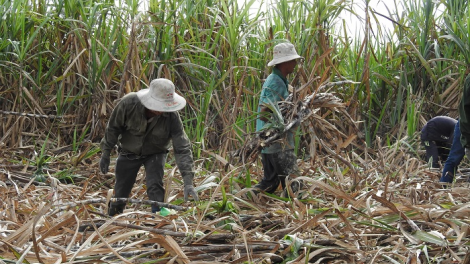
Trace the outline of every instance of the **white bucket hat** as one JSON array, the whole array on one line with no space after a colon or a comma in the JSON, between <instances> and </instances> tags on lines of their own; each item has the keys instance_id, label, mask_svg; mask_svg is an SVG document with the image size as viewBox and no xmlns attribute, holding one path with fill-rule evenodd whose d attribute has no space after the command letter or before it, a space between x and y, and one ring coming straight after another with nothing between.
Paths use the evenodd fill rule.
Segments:
<instances>
[{"instance_id":1,"label":"white bucket hat","mask_svg":"<svg viewBox=\"0 0 470 264\"><path fill-rule=\"evenodd\" d=\"M273 58L268 64L268 66L272 66L285 62L297 59L302 57L298 55L293 44L289 43L280 43L275 46L273 50Z\"/></svg>"},{"instance_id":2,"label":"white bucket hat","mask_svg":"<svg viewBox=\"0 0 470 264\"><path fill-rule=\"evenodd\" d=\"M143 105L148 109L156 111L165 112L172 112L180 110L184 108L186 104L186 100L181 96L175 93L175 87L172 81L164 78L160 78L152 80L148 89L143 89L137 92L137 95Z\"/></svg>"}]
</instances>

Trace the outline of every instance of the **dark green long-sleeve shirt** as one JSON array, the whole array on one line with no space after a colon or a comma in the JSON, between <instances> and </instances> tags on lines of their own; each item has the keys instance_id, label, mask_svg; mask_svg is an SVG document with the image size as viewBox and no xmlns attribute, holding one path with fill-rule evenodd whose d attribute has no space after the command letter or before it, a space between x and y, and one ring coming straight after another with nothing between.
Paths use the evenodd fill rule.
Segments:
<instances>
[{"instance_id":1,"label":"dark green long-sleeve shirt","mask_svg":"<svg viewBox=\"0 0 470 264\"><path fill-rule=\"evenodd\" d=\"M184 185L192 185L194 175L193 168L193 160L190 142L186 134L180 117L178 112L165 112L158 116L153 117L152 121L148 122L145 113L146 109L140 101L135 93L130 93L124 96L113 111L107 125L106 131L100 145L102 152L109 154L116 145L119 145L123 152L131 153L142 156L168 152L170 146L170 142L172 142L176 163L180 171L184 181Z\"/></svg>"}]
</instances>

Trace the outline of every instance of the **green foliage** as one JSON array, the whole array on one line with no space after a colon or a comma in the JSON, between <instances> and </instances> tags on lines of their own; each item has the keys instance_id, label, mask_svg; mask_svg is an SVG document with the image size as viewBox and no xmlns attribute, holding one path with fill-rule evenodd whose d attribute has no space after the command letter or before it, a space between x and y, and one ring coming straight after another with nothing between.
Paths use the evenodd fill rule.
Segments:
<instances>
[{"instance_id":1,"label":"green foliage","mask_svg":"<svg viewBox=\"0 0 470 264\"><path fill-rule=\"evenodd\" d=\"M245 188L251 188L252 186L251 178L252 180L251 174L249 170L249 168L246 172L245 176L245 180L244 184Z\"/></svg>"},{"instance_id":2,"label":"green foliage","mask_svg":"<svg viewBox=\"0 0 470 264\"><path fill-rule=\"evenodd\" d=\"M421 241L426 242L437 245L438 246L444 247L448 245L448 242L443 238L443 235L439 236L432 233L425 232L420 230L416 230L418 231L413 232L413 237Z\"/></svg>"},{"instance_id":3,"label":"green foliage","mask_svg":"<svg viewBox=\"0 0 470 264\"><path fill-rule=\"evenodd\" d=\"M217 213L228 212L234 212L236 213L238 211L234 205L233 202L228 200L227 195L225 189L225 188L222 184L221 188L222 200L220 201L216 201L211 204L211 207L215 209Z\"/></svg>"},{"instance_id":4,"label":"green foliage","mask_svg":"<svg viewBox=\"0 0 470 264\"><path fill-rule=\"evenodd\" d=\"M270 130L272 129L276 131L282 131L284 130L286 125L284 119L284 118L281 113L279 107L278 109L277 105L271 104L266 104L265 106L271 111L270 115L266 116L266 117L269 121L265 123L264 128L263 126L262 130Z\"/></svg>"},{"instance_id":5,"label":"green foliage","mask_svg":"<svg viewBox=\"0 0 470 264\"><path fill-rule=\"evenodd\" d=\"M45 182L46 180L44 169L47 169L47 164L51 161L52 157L47 154L47 148L48 140L47 142L48 137L49 136L47 136L38 153L35 149L34 154L34 160L32 160L32 164L36 167L35 173L34 171L35 180L39 182Z\"/></svg>"},{"instance_id":6,"label":"green foliage","mask_svg":"<svg viewBox=\"0 0 470 264\"><path fill-rule=\"evenodd\" d=\"M85 177L79 174L76 174L76 172L74 168L70 168L70 169L63 170L56 173L53 176L59 180L60 182L67 183L73 183L77 180L81 180L85 179Z\"/></svg>"},{"instance_id":7,"label":"green foliage","mask_svg":"<svg viewBox=\"0 0 470 264\"><path fill-rule=\"evenodd\" d=\"M287 263L292 260L297 259L295 258L299 257L299 252L302 246L304 246L305 242L305 241L301 239L294 235L286 235L283 240L287 244L290 246L290 252L288 255L288 257L281 263Z\"/></svg>"},{"instance_id":8,"label":"green foliage","mask_svg":"<svg viewBox=\"0 0 470 264\"><path fill-rule=\"evenodd\" d=\"M444 20L445 24L445 29L447 34L440 37L450 40L457 48L460 53L457 59L462 59L467 67L468 68L470 64L470 32L468 29L468 27L470 20L468 17L469 13L463 14L463 18L467 18L462 20L462 17L447 15ZM467 12L470 12L470 8L466 7Z\"/></svg>"},{"instance_id":9,"label":"green foliage","mask_svg":"<svg viewBox=\"0 0 470 264\"><path fill-rule=\"evenodd\" d=\"M389 140L399 140L405 130L409 137L417 132L422 120L438 114L455 115L455 105L458 101L459 87L452 82L458 82L465 71L460 65L470 65L469 2L461 0L436 2L429 0L390 2L389 14L378 14L372 6L358 10L360 4L345 0L295 1L282 0L266 3L270 8L256 8L256 1L202 1L150 0L146 6L142 1L130 0L117 3L110 1L71 1L55 0L40 4L22 0L9 1L3 0L0 4L0 73L2 107L10 111L48 113L60 116L76 116L51 123L39 122L30 130L52 128L51 140L57 140L56 145L72 144L76 152L79 141L86 139L95 142L101 139L106 121L117 100L125 94L146 87L151 79L159 77L171 78L188 102L188 106L181 112L188 135L195 144L195 157L200 157L204 149L218 149L223 157L231 150L237 149L254 130L261 85L271 69L266 66L272 55L272 46L283 41L291 41L305 60L300 70L292 74L292 85L298 87L307 81L316 80L304 91L312 93L321 83L344 79L361 82L358 86L343 86L330 91L339 95L349 106L349 114L363 123L362 128L369 146L379 136L385 136ZM349 16L367 15L367 32L357 31L353 39L347 29L349 23L343 18ZM20 134L17 139L5 141L17 147L21 139L24 145L35 139ZM385 15L393 28L385 28L379 19ZM275 127L280 130L283 126L283 119L275 117ZM18 130L27 129L17 124L8 123ZM60 128L65 121L70 128ZM458 87L453 91L447 91L451 87Z\"/></svg>"}]
</instances>

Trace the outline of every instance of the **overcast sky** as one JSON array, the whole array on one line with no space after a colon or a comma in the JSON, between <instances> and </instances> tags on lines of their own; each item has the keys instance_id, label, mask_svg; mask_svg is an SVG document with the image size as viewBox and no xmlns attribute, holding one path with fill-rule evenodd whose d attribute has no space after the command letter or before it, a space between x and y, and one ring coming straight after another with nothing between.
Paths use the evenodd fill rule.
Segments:
<instances>
[{"instance_id":1,"label":"overcast sky","mask_svg":"<svg viewBox=\"0 0 470 264\"><path fill-rule=\"evenodd\" d=\"M385 16L390 17L389 13L395 14L397 11L394 4L392 0L389 0L386 2L382 0L370 0L369 4L369 8L374 11ZM351 30L350 30L353 35L356 34L355 30L360 30L359 32L361 35L364 30L364 21L361 21L361 19L348 15L345 12L344 17L348 22L348 18L351 22ZM391 21L378 15L377 16L380 24L383 29L388 31L393 29L394 25ZM359 15L365 16L365 5L364 0L358 0L360 1L356 1L354 6L356 11ZM376 25L375 20L371 18L371 23L373 28L376 29ZM398 6L399 12L403 8L399 2Z\"/></svg>"},{"instance_id":2,"label":"overcast sky","mask_svg":"<svg viewBox=\"0 0 470 264\"><path fill-rule=\"evenodd\" d=\"M347 11L343 11L341 18L345 19L348 27L348 30L353 38L356 34L361 34L364 30L364 21L352 15ZM396 12L394 2L393 0L370 0L369 4L369 8L377 12L386 16L389 16L389 9L392 13ZM354 9L358 15L364 15L365 4L365 0L352 0ZM257 0L253 5L251 9L256 10L260 7L264 10L271 3L277 0ZM388 30L393 29L393 23L385 18L378 16L379 21L382 27ZM240 7L248 0L238 0ZM375 21L371 21L373 27L376 28ZM398 8L400 9L403 7L399 4ZM403 0L397 0L398 4ZM261 6L261 1L263 3Z\"/></svg>"}]
</instances>

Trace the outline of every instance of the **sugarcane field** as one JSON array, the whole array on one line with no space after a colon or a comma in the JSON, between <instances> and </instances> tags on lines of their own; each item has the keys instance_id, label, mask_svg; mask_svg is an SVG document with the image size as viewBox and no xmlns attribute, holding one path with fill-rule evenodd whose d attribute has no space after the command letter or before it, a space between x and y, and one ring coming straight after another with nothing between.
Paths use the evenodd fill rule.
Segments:
<instances>
[{"instance_id":1,"label":"sugarcane field","mask_svg":"<svg viewBox=\"0 0 470 264\"><path fill-rule=\"evenodd\" d=\"M225 1L159 0L91 1L67 0L0 0L0 219L0 264L25 263L171 263L184 264L235 263L418 264L470 264L470 1L456 0L379 1L375 0L269 0Z\"/></svg>"}]
</instances>

